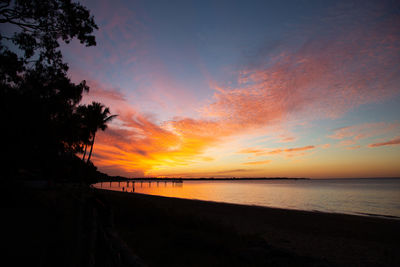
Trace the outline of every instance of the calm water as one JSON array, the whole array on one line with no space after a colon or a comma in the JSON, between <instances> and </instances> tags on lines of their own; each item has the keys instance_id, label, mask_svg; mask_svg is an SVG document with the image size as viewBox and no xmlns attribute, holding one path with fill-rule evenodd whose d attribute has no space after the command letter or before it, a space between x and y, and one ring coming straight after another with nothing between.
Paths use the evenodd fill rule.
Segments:
<instances>
[{"instance_id":1,"label":"calm water","mask_svg":"<svg viewBox=\"0 0 400 267\"><path fill-rule=\"evenodd\" d=\"M95 184L95 187L106 189L139 193L172 197L242 204L292 209L350 214L380 216L394 216L400 218L400 179L385 179L343 179L321 180L255 181L185 181L181 183L163 182L106 182Z\"/></svg>"}]
</instances>

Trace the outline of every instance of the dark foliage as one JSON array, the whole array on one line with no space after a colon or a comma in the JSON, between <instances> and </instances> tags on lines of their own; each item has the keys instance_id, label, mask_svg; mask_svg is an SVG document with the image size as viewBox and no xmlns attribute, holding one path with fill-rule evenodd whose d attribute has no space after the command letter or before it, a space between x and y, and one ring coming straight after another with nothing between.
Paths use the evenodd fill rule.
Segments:
<instances>
[{"instance_id":1,"label":"dark foliage","mask_svg":"<svg viewBox=\"0 0 400 267\"><path fill-rule=\"evenodd\" d=\"M88 10L78 3L74 3L69 0L18 0L14 1L8 0L0 0L0 23L5 24L10 24L19 29L11 36L3 36L1 37L13 42L24 54L24 61L28 62L29 59L34 58L34 62L39 65L44 63L56 66L62 70L67 70L67 65L62 62L62 55L58 48L60 39L68 43L74 38L78 38L82 44L89 46L96 45L95 38L92 34L93 30L98 28Z\"/></svg>"},{"instance_id":2,"label":"dark foliage","mask_svg":"<svg viewBox=\"0 0 400 267\"><path fill-rule=\"evenodd\" d=\"M78 111L83 92L88 92L89 88L84 81L78 84L71 82L67 75L68 65L63 61L59 45L60 40L68 43L75 38L88 47L96 44L93 32L97 27L89 11L81 5L68 0L0 0L0 24L2 30L0 34L0 85L1 111L4 119L3 124L3 152L6 156L5 169L9 176L27 175L45 177L54 179L63 176L79 175L76 171L80 169L85 175L88 170L94 171L95 167L91 164L82 164L75 155L89 142L88 122L83 119L84 115ZM10 37L4 33L11 30L15 32Z\"/></svg>"},{"instance_id":3,"label":"dark foliage","mask_svg":"<svg viewBox=\"0 0 400 267\"><path fill-rule=\"evenodd\" d=\"M89 105L83 105L78 107L77 112L81 117L84 126L83 131L84 136L85 144L84 154L82 160L85 161L86 151L87 153L87 148L90 144L90 151L87 160L89 164L92 153L96 134L98 129L104 131L107 127L107 123L113 119L118 115L110 115L110 111L108 107L106 107L102 104L97 102L93 102Z\"/></svg>"}]
</instances>

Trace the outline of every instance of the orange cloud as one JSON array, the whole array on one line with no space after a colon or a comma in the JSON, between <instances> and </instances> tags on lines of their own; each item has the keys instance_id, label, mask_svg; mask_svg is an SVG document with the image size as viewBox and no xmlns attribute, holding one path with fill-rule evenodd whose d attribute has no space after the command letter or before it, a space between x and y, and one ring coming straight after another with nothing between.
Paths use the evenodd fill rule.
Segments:
<instances>
[{"instance_id":1,"label":"orange cloud","mask_svg":"<svg viewBox=\"0 0 400 267\"><path fill-rule=\"evenodd\" d=\"M296 138L294 137L283 137L282 139L277 142L282 143L292 142L296 140Z\"/></svg>"},{"instance_id":2,"label":"orange cloud","mask_svg":"<svg viewBox=\"0 0 400 267\"><path fill-rule=\"evenodd\" d=\"M197 120L185 118L169 121L159 125L151 121L152 117L147 117L132 109L118 110L119 116L107 131L100 133L95 145L94 152L94 156L95 164L105 169L113 169L117 166L122 169L128 174L136 173L137 170L143 170L146 176L152 170L174 166L187 165L194 162L214 160L212 158L201 156L202 152L214 144L221 142L223 138L239 131L239 126L232 124L222 124L214 121L206 120Z\"/></svg>"},{"instance_id":3,"label":"orange cloud","mask_svg":"<svg viewBox=\"0 0 400 267\"><path fill-rule=\"evenodd\" d=\"M280 148L272 150L264 149L259 149L249 148L238 151L238 153L249 154L254 154L255 156L276 155L281 154L285 154L286 157L291 157L305 155L305 154L300 152L311 150L315 148L316 148L313 144L308 146L292 148Z\"/></svg>"},{"instance_id":4,"label":"orange cloud","mask_svg":"<svg viewBox=\"0 0 400 267\"><path fill-rule=\"evenodd\" d=\"M296 148L291 148L283 150L286 152L295 152L308 150L313 149L316 147L312 145L309 146L302 147Z\"/></svg>"},{"instance_id":5,"label":"orange cloud","mask_svg":"<svg viewBox=\"0 0 400 267\"><path fill-rule=\"evenodd\" d=\"M239 153L250 153L248 154L253 153L255 154L260 153L264 153L264 150L259 149L247 148L239 151L237 152Z\"/></svg>"},{"instance_id":6,"label":"orange cloud","mask_svg":"<svg viewBox=\"0 0 400 267\"><path fill-rule=\"evenodd\" d=\"M355 145L357 146L346 147L346 149L351 150L357 149L361 147L360 145Z\"/></svg>"},{"instance_id":7,"label":"orange cloud","mask_svg":"<svg viewBox=\"0 0 400 267\"><path fill-rule=\"evenodd\" d=\"M285 151L281 149L274 149L276 150L268 151L264 152L264 154L270 154L271 155L276 154L280 154Z\"/></svg>"},{"instance_id":8,"label":"orange cloud","mask_svg":"<svg viewBox=\"0 0 400 267\"><path fill-rule=\"evenodd\" d=\"M205 170L203 171L181 172L174 172L173 174L169 174L164 177L179 177L198 178L210 177L217 178L229 177L242 176L248 176L246 177L252 176L253 178L254 173L260 172L260 169L258 169L254 167L247 169L228 169L209 171Z\"/></svg>"},{"instance_id":9,"label":"orange cloud","mask_svg":"<svg viewBox=\"0 0 400 267\"><path fill-rule=\"evenodd\" d=\"M290 45L299 43L298 47L279 47L266 55L259 55L266 61L251 64L239 72L237 87L217 86L213 100L203 108L203 118L196 119L183 117L157 124L152 116L142 114L128 104L125 99L117 94L98 89L94 91L93 97L102 98L101 102L111 106L112 112L120 115L105 133L100 133L94 148L94 158L96 165L108 170L123 169L127 174L137 175L139 169L146 175L152 171L172 166L187 165L197 161L208 161L201 155L206 149L224 141L227 137L240 134L269 125L278 125L294 118L335 118L360 105L384 100L400 92L396 82L400 74L398 66L400 51L399 15L394 14L381 18L377 24L366 26L365 22L352 18L345 28L335 28L338 24L333 20L327 29L334 32L328 35L320 35L321 29L314 29L316 34L299 32L309 38L299 42L284 42ZM339 129L329 137L340 140L346 138L357 140L382 133L383 129L395 127L385 123L354 127L352 126ZM257 156L271 155L299 156L317 147L311 145L297 148L280 148L272 150L252 149L242 150L241 153L249 153ZM171 82L167 76L154 83L154 87L161 87ZM267 164L267 161L253 161L247 165ZM185 90L181 88L173 92L172 99ZM161 98L160 103L165 103L164 96L161 92L153 98ZM190 95L183 105L193 104ZM370 22L381 15L377 14Z\"/></svg>"},{"instance_id":10,"label":"orange cloud","mask_svg":"<svg viewBox=\"0 0 400 267\"><path fill-rule=\"evenodd\" d=\"M266 160L262 161L256 161L241 163L244 165L258 165L267 164L271 162L271 160Z\"/></svg>"},{"instance_id":11,"label":"orange cloud","mask_svg":"<svg viewBox=\"0 0 400 267\"><path fill-rule=\"evenodd\" d=\"M400 145L400 137L393 139L385 142L369 144L368 147L376 147L385 146Z\"/></svg>"}]
</instances>

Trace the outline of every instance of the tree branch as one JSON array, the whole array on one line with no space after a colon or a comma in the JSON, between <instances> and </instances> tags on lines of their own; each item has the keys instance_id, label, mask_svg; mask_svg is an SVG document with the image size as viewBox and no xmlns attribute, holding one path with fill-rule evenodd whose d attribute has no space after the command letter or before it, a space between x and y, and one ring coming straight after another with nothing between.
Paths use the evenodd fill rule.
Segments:
<instances>
[{"instance_id":1,"label":"tree branch","mask_svg":"<svg viewBox=\"0 0 400 267\"><path fill-rule=\"evenodd\" d=\"M2 6L0 6L0 10L9 6L10 3L9 3L7 4L6 4Z\"/></svg>"}]
</instances>

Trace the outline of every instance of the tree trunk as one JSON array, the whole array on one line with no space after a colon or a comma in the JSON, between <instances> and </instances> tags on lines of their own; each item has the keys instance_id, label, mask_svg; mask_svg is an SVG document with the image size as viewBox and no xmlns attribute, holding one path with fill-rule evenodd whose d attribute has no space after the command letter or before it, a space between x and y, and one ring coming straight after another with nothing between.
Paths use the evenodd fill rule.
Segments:
<instances>
[{"instance_id":1,"label":"tree trunk","mask_svg":"<svg viewBox=\"0 0 400 267\"><path fill-rule=\"evenodd\" d=\"M87 161L87 163L89 163L92 153L94 143L95 137L95 133L94 133L91 145L91 147Z\"/></svg>"},{"instance_id":2,"label":"tree trunk","mask_svg":"<svg viewBox=\"0 0 400 267\"><path fill-rule=\"evenodd\" d=\"M83 163L85 160L85 158L87 150L87 144L85 144L85 148L84 153L82 159Z\"/></svg>"}]
</instances>

